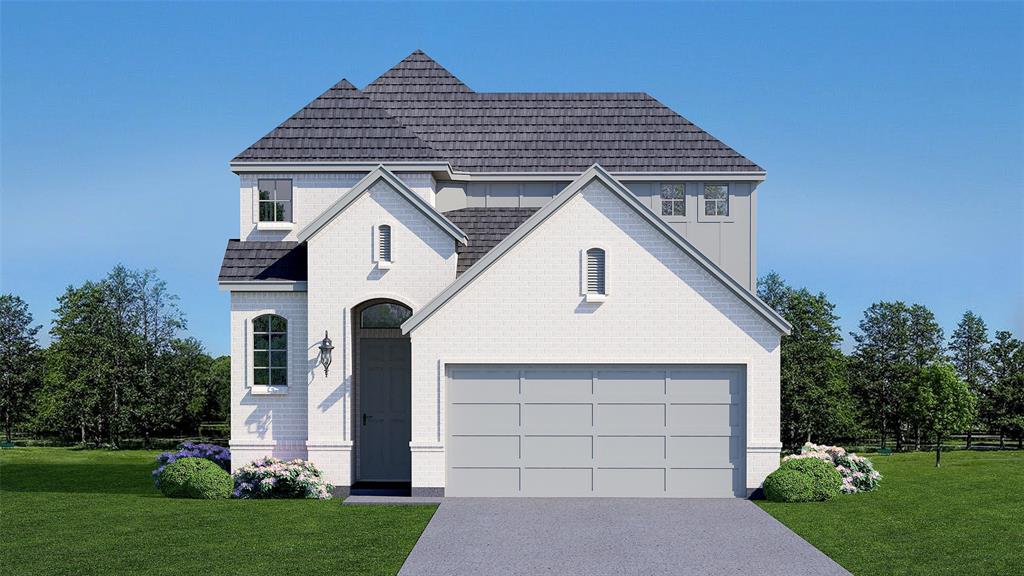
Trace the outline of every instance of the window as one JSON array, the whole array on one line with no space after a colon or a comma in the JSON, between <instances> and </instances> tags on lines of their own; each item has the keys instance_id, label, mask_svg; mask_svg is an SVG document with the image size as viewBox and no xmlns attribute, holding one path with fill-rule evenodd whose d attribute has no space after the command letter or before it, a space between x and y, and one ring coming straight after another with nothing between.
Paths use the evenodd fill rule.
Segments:
<instances>
[{"instance_id":1,"label":"window","mask_svg":"<svg viewBox=\"0 0 1024 576\"><path fill-rule=\"evenodd\" d=\"M391 227L388 225L380 225L378 228L378 260L384 262L392 262L391 239Z\"/></svg>"},{"instance_id":2,"label":"window","mask_svg":"<svg viewBox=\"0 0 1024 576\"><path fill-rule=\"evenodd\" d=\"M360 313L360 328L399 328L412 314L411 309L403 305L395 303L382 303L367 307Z\"/></svg>"},{"instance_id":3,"label":"window","mask_svg":"<svg viewBox=\"0 0 1024 576\"><path fill-rule=\"evenodd\" d=\"M661 214L664 216L685 216L686 201L685 198L685 183L663 183L660 185L661 205Z\"/></svg>"},{"instance_id":4,"label":"window","mask_svg":"<svg viewBox=\"0 0 1024 576\"><path fill-rule=\"evenodd\" d=\"M274 179L268 180L262 179L258 181L259 199L259 222L292 222L292 181L285 179Z\"/></svg>"},{"instance_id":5,"label":"window","mask_svg":"<svg viewBox=\"0 0 1024 576\"><path fill-rule=\"evenodd\" d=\"M256 317L253 321L254 385L287 386L287 321L279 316L270 314Z\"/></svg>"},{"instance_id":6,"label":"window","mask_svg":"<svg viewBox=\"0 0 1024 576\"><path fill-rule=\"evenodd\" d=\"M704 214L708 216L729 216L729 192L728 185L718 185L708 184L704 186Z\"/></svg>"},{"instance_id":7,"label":"window","mask_svg":"<svg viewBox=\"0 0 1024 576\"><path fill-rule=\"evenodd\" d=\"M592 248L587 250L586 255L586 290L587 294L595 294L602 295L606 294L605 267L605 250L598 248Z\"/></svg>"}]
</instances>

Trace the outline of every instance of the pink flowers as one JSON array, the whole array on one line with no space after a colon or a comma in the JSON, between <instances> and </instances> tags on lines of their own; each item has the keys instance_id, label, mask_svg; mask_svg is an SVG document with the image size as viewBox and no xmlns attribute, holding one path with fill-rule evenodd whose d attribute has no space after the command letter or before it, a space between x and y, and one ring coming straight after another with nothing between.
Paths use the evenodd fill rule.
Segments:
<instances>
[{"instance_id":1,"label":"pink flowers","mask_svg":"<svg viewBox=\"0 0 1024 576\"><path fill-rule=\"evenodd\" d=\"M852 453L847 453L845 449L838 446L819 445L808 443L801 448L801 453L784 457L783 461L805 458L816 458L831 462L840 473L843 479L843 484L841 489L842 493L854 493L864 491L870 491L876 488L881 478L881 474L873 469L873 465L869 459Z\"/></svg>"},{"instance_id":2,"label":"pink flowers","mask_svg":"<svg viewBox=\"0 0 1024 576\"><path fill-rule=\"evenodd\" d=\"M319 470L312 463L299 459L285 462L271 457L265 457L241 468L235 474L236 487L234 495L239 498L298 498L329 499L334 487L324 481Z\"/></svg>"}]
</instances>

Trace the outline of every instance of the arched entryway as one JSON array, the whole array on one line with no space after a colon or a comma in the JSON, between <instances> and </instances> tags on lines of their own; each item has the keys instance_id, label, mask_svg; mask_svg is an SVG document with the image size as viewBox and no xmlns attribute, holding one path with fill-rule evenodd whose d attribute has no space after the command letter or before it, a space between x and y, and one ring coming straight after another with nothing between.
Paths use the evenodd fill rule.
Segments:
<instances>
[{"instance_id":1,"label":"arched entryway","mask_svg":"<svg viewBox=\"0 0 1024 576\"><path fill-rule=\"evenodd\" d=\"M354 399L353 403L355 478L360 485L398 486L407 485L411 480L411 455L409 445L411 438L411 390L410 339L401 332L400 326L411 314L411 309L402 303L387 299L375 299L363 303L353 309L353 351Z\"/></svg>"}]
</instances>

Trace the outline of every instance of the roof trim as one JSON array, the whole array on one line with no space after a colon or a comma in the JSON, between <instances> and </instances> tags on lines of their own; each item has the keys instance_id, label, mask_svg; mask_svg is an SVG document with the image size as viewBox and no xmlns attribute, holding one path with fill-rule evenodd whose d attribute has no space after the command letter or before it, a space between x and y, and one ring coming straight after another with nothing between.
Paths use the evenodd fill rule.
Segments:
<instances>
[{"instance_id":1,"label":"roof trim","mask_svg":"<svg viewBox=\"0 0 1024 576\"><path fill-rule=\"evenodd\" d=\"M283 291L288 292L303 292L307 291L307 281L273 280L234 280L230 281L218 281L219 291L249 291L264 292L268 291L279 292Z\"/></svg>"},{"instance_id":2,"label":"roof trim","mask_svg":"<svg viewBox=\"0 0 1024 576\"><path fill-rule=\"evenodd\" d=\"M296 240L301 243L307 241L321 229L349 206L379 180L383 180L407 200L457 241L463 244L468 244L468 239L464 232L413 191L382 164L378 164L374 169L310 223L298 232Z\"/></svg>"},{"instance_id":3,"label":"roof trim","mask_svg":"<svg viewBox=\"0 0 1024 576\"><path fill-rule=\"evenodd\" d=\"M401 325L403 334L410 333L442 307L477 277L509 251L592 181L597 179L618 196L638 214L652 225L776 328L785 335L791 334L792 327L784 318L750 291L738 283L648 208L631 192L614 178L598 164L594 164L496 246L430 302Z\"/></svg>"}]
</instances>

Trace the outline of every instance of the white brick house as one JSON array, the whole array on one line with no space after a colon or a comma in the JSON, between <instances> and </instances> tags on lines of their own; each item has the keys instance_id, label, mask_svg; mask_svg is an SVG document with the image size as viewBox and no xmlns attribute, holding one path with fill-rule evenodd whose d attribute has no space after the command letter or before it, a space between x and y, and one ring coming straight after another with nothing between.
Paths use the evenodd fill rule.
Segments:
<instances>
[{"instance_id":1,"label":"white brick house","mask_svg":"<svg viewBox=\"0 0 1024 576\"><path fill-rule=\"evenodd\" d=\"M419 50L361 91L343 80L234 159L231 167L240 177L240 239L229 241L220 275L220 287L231 292L232 390L231 448L235 467L267 454L313 460L340 490L387 487L423 495L729 497L749 495L779 463L779 342L790 326L755 296L756 187L766 176L762 169L645 94L491 94L474 92ZM328 368L319 352L326 335L334 345Z\"/></svg>"}]
</instances>

